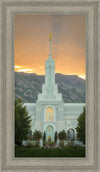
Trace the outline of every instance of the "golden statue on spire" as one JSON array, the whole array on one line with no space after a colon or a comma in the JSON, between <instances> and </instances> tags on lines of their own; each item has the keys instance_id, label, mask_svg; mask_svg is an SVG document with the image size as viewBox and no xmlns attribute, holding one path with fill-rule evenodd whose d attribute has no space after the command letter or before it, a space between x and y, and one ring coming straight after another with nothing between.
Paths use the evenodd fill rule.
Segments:
<instances>
[{"instance_id":1,"label":"golden statue on spire","mask_svg":"<svg viewBox=\"0 0 100 172\"><path fill-rule=\"evenodd\" d=\"M50 32L49 37L50 42L51 40L52 34Z\"/></svg>"}]
</instances>

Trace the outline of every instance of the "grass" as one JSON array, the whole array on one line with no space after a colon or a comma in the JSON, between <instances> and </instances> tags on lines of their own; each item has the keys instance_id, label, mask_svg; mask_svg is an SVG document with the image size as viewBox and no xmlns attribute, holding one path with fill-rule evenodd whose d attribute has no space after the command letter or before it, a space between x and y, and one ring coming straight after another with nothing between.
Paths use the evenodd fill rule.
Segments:
<instances>
[{"instance_id":1,"label":"grass","mask_svg":"<svg viewBox=\"0 0 100 172\"><path fill-rule=\"evenodd\" d=\"M79 147L81 148L49 148L45 149L41 148L15 148L15 157L85 157L85 148L83 147Z\"/></svg>"}]
</instances>

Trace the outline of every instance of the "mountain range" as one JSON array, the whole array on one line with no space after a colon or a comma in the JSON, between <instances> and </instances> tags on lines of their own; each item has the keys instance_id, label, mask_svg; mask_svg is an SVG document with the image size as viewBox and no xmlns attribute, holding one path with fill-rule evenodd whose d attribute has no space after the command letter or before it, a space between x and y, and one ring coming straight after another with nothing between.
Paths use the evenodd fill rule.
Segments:
<instances>
[{"instance_id":1,"label":"mountain range","mask_svg":"<svg viewBox=\"0 0 100 172\"><path fill-rule=\"evenodd\" d=\"M42 85L45 81L45 76L43 75L38 75L34 73L27 73L19 72L15 72L15 96L21 98L25 104L26 102L31 103L35 103L37 99L38 93L41 93L42 91ZM81 78L76 75L66 75L58 73L56 73L55 76L55 81L58 85L58 92L63 94L62 95L63 101L66 103L84 103L85 101L85 80Z\"/></svg>"}]
</instances>

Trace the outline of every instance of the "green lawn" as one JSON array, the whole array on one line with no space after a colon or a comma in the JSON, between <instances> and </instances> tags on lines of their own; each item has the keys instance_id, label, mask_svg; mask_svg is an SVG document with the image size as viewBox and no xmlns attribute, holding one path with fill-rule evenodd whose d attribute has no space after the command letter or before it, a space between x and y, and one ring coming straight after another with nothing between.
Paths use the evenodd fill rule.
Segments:
<instances>
[{"instance_id":1,"label":"green lawn","mask_svg":"<svg viewBox=\"0 0 100 172\"><path fill-rule=\"evenodd\" d=\"M81 148L46 148L48 149L40 148L15 148L15 157L85 157L85 148L83 147L79 147Z\"/></svg>"}]
</instances>

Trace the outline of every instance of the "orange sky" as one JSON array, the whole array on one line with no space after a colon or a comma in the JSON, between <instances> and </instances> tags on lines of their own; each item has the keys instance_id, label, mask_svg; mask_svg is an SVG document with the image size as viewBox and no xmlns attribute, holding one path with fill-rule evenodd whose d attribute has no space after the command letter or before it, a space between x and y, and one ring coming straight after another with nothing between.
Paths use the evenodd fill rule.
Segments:
<instances>
[{"instance_id":1,"label":"orange sky","mask_svg":"<svg viewBox=\"0 0 100 172\"><path fill-rule=\"evenodd\" d=\"M45 60L48 59L49 53L49 33L52 33L52 46L51 44L52 49L51 51L52 57L55 61L55 72L57 73L61 73L71 75L77 74L81 77L85 78L85 16L83 15L15 15L15 71L31 73L36 73L40 75L45 74Z\"/></svg>"}]
</instances>

